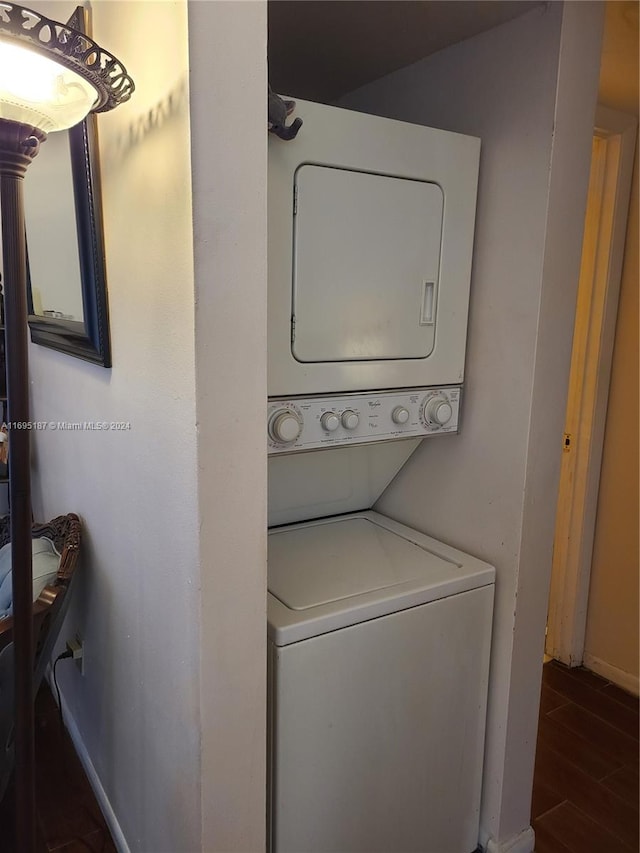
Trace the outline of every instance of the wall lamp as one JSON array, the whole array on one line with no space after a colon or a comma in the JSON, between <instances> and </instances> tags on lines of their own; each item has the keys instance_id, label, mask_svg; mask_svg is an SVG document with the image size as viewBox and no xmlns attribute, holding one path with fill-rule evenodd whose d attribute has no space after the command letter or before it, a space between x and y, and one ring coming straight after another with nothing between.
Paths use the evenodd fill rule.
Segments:
<instances>
[{"instance_id":1,"label":"wall lamp","mask_svg":"<svg viewBox=\"0 0 640 853\"><path fill-rule=\"evenodd\" d=\"M35 776L33 688L34 641L32 623L32 576L29 406L25 228L23 202L23 178L28 167L48 133L66 129L82 121L88 113L108 111L129 99L135 87L121 62L86 35L27 8L0 0L0 207L4 282L8 412L10 430L9 453L9 484L14 626L16 840L19 853L35 852Z\"/></svg>"}]
</instances>

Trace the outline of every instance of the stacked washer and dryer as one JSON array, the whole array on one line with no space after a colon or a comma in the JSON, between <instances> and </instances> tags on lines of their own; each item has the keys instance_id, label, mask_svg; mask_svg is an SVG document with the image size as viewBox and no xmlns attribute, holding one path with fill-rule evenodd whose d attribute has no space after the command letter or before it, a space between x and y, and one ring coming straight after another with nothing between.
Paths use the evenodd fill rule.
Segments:
<instances>
[{"instance_id":1,"label":"stacked washer and dryer","mask_svg":"<svg viewBox=\"0 0 640 853\"><path fill-rule=\"evenodd\" d=\"M299 100L296 113L305 123L294 141L270 138L268 201L269 256L268 341L269 564L268 569L269 846L272 853L470 853L477 848L494 581L494 568L370 509L421 441L447 441L459 431L480 143L478 139ZM437 500L425 482L425 501Z\"/></svg>"}]
</instances>

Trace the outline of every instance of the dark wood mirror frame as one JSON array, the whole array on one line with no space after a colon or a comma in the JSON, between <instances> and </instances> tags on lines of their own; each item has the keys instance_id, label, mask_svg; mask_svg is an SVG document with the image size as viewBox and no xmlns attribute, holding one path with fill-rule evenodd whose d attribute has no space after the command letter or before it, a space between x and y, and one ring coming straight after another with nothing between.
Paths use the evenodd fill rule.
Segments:
<instances>
[{"instance_id":1,"label":"dark wood mirror frame","mask_svg":"<svg viewBox=\"0 0 640 853\"><path fill-rule=\"evenodd\" d=\"M95 115L90 114L85 120L68 131L75 210L84 321L79 321L42 316L34 314L30 276L28 272L28 319L32 342L111 368L111 356L104 251L104 244L96 120ZM87 32L86 10L79 5L67 23L76 30Z\"/></svg>"}]
</instances>

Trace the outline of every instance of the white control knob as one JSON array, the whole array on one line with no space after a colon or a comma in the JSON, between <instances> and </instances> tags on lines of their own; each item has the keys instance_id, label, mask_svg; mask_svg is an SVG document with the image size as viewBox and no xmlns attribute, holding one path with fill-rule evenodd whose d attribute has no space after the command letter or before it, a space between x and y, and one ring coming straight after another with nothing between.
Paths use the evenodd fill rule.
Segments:
<instances>
[{"instance_id":1,"label":"white control knob","mask_svg":"<svg viewBox=\"0 0 640 853\"><path fill-rule=\"evenodd\" d=\"M332 432L336 430L340 425L340 419L335 412L325 412L321 417L320 421L322 427L325 431Z\"/></svg>"},{"instance_id":2,"label":"white control knob","mask_svg":"<svg viewBox=\"0 0 640 853\"><path fill-rule=\"evenodd\" d=\"M345 410L342 414L341 420L343 425L345 429L352 430L356 429L359 423L359 415L355 412L351 410Z\"/></svg>"},{"instance_id":3,"label":"white control knob","mask_svg":"<svg viewBox=\"0 0 640 853\"><path fill-rule=\"evenodd\" d=\"M391 415L393 422L399 425L405 424L409 420L410 414L406 408L402 406L396 406L393 410Z\"/></svg>"},{"instance_id":4,"label":"white control knob","mask_svg":"<svg viewBox=\"0 0 640 853\"><path fill-rule=\"evenodd\" d=\"M431 398L427 403L425 407L425 412L426 420L430 423L437 426L443 426L449 422L453 414L453 410L447 398L440 395L438 395Z\"/></svg>"},{"instance_id":5,"label":"white control knob","mask_svg":"<svg viewBox=\"0 0 640 853\"><path fill-rule=\"evenodd\" d=\"M280 409L275 412L270 419L268 431L270 436L274 441L286 444L290 444L298 438L302 430L302 422L296 413L288 409Z\"/></svg>"}]
</instances>

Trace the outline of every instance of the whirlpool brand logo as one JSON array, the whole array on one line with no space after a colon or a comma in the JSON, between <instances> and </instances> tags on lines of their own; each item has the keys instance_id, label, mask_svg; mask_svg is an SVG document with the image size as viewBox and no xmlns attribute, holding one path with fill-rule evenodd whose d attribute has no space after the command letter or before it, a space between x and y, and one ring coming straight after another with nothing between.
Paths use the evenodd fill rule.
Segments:
<instances>
[{"instance_id":1,"label":"whirlpool brand logo","mask_svg":"<svg viewBox=\"0 0 640 853\"><path fill-rule=\"evenodd\" d=\"M370 408L376 408L381 406L381 402L378 400L369 401L369 403L368 404Z\"/></svg>"}]
</instances>

